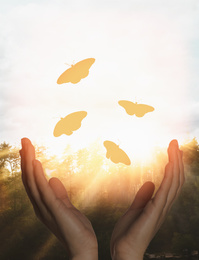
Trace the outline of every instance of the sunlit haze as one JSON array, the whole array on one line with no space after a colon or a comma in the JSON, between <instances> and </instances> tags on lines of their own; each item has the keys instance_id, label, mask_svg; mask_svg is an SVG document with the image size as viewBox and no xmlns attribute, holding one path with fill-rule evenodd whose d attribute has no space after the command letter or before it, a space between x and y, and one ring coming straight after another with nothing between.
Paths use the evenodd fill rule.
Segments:
<instances>
[{"instance_id":1,"label":"sunlit haze","mask_svg":"<svg viewBox=\"0 0 199 260\"><path fill-rule=\"evenodd\" d=\"M91 4L77 6L67 1L46 2L30 1L26 4L19 1L19 4L8 4L0 3L2 10L0 17L1 57L0 91L1 95L0 103L1 111L1 140L19 146L21 137L28 137L35 143L47 146L50 152L60 156L68 144L75 150L86 147L97 140L102 146L106 139L114 142L129 155L131 161L138 159L146 160L150 157L154 146L167 147L171 139L178 139L181 144L186 138L198 137L198 103L196 86L199 80L197 73L198 58L195 54L195 47L198 42L196 25L199 19L197 1L173 1L172 7L165 0L163 4L153 1L154 5L141 5L136 1L122 1L122 7L118 2L113 8L100 1L95 1ZM95 62L90 69L89 75L76 84L69 83L58 85L56 80L69 66L86 58L95 58ZM53 130L59 120L76 111L87 111L87 116L82 122L81 128L74 132L71 136L63 135L56 138L53 134ZM156 109L140 118L128 115L118 103L121 99L152 106Z\"/></svg>"}]
</instances>

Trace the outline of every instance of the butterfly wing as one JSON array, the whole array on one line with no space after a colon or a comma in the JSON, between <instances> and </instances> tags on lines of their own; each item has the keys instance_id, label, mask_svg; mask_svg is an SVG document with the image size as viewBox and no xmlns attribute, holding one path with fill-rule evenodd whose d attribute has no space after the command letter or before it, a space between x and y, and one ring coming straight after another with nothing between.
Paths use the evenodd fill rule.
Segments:
<instances>
[{"instance_id":1,"label":"butterfly wing","mask_svg":"<svg viewBox=\"0 0 199 260\"><path fill-rule=\"evenodd\" d=\"M104 141L104 143L103 143L107 151L106 155L107 159L110 159L112 155L113 154L115 149L117 149L117 146L114 142L110 141Z\"/></svg>"},{"instance_id":2,"label":"butterfly wing","mask_svg":"<svg viewBox=\"0 0 199 260\"><path fill-rule=\"evenodd\" d=\"M74 65L75 69L80 70L87 70L85 71L89 70L92 65L95 61L95 59L93 58L87 58L89 59L85 59L79 62ZM83 75L83 72L82 73Z\"/></svg>"},{"instance_id":3,"label":"butterfly wing","mask_svg":"<svg viewBox=\"0 0 199 260\"><path fill-rule=\"evenodd\" d=\"M88 76L89 72L89 70L92 65L95 61L95 59L93 58L87 58L89 59L85 59L77 63L76 64L71 66L71 68L70 68L60 75L60 76L57 81L58 84L66 83L70 82L74 84L78 83L80 80Z\"/></svg>"},{"instance_id":4,"label":"butterfly wing","mask_svg":"<svg viewBox=\"0 0 199 260\"><path fill-rule=\"evenodd\" d=\"M104 141L104 145L107 150L106 157L112 161L112 162L117 163L123 163L130 166L131 162L128 156L123 150L119 148L120 147L113 142L109 141Z\"/></svg>"},{"instance_id":5,"label":"butterfly wing","mask_svg":"<svg viewBox=\"0 0 199 260\"><path fill-rule=\"evenodd\" d=\"M131 162L128 156L122 149L118 147L117 155L117 159L118 159L120 163L122 163L126 165L130 165L131 163Z\"/></svg>"},{"instance_id":6,"label":"butterfly wing","mask_svg":"<svg viewBox=\"0 0 199 260\"><path fill-rule=\"evenodd\" d=\"M126 111L126 113L130 115L134 115L136 112L136 104L130 101L125 100L122 100L118 101L118 104L123 107Z\"/></svg>"},{"instance_id":7,"label":"butterfly wing","mask_svg":"<svg viewBox=\"0 0 199 260\"><path fill-rule=\"evenodd\" d=\"M131 102L132 101L120 100L122 101L118 101L119 106L120 105L126 110L127 114L131 115L135 115L134 114L138 117L143 117L146 113L154 111L154 108L151 106L143 104L139 104Z\"/></svg>"},{"instance_id":8,"label":"butterfly wing","mask_svg":"<svg viewBox=\"0 0 199 260\"><path fill-rule=\"evenodd\" d=\"M82 79L88 76L89 72L89 70L92 65L95 61L95 59L93 58L90 58L83 60L75 64L73 68L73 75L71 77L71 81L72 83L76 83L80 81Z\"/></svg>"},{"instance_id":9,"label":"butterfly wing","mask_svg":"<svg viewBox=\"0 0 199 260\"><path fill-rule=\"evenodd\" d=\"M75 66L70 66L72 67L63 72L57 80L57 84L69 83L71 78L71 75L73 75L73 67Z\"/></svg>"},{"instance_id":10,"label":"butterfly wing","mask_svg":"<svg viewBox=\"0 0 199 260\"><path fill-rule=\"evenodd\" d=\"M154 108L151 106L143 104L137 104L136 111L135 115L138 117L143 117L146 113L154 111Z\"/></svg>"},{"instance_id":11,"label":"butterfly wing","mask_svg":"<svg viewBox=\"0 0 199 260\"><path fill-rule=\"evenodd\" d=\"M86 111L77 111L79 112L75 112L68 115L64 118L61 119L56 125L53 133L55 137L57 137L63 134L70 135L76 130L80 128L82 120L86 117L87 113Z\"/></svg>"},{"instance_id":12,"label":"butterfly wing","mask_svg":"<svg viewBox=\"0 0 199 260\"><path fill-rule=\"evenodd\" d=\"M58 137L62 135L63 134L64 122L64 118L61 118L61 120L57 122L57 123L54 129L53 134L55 137Z\"/></svg>"}]
</instances>

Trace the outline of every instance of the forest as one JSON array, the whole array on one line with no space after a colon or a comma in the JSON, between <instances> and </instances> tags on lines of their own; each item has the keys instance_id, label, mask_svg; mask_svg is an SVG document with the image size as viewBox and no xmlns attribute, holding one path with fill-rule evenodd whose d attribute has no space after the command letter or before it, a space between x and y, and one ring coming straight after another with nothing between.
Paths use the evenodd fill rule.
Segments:
<instances>
[{"instance_id":1,"label":"forest","mask_svg":"<svg viewBox=\"0 0 199 260\"><path fill-rule=\"evenodd\" d=\"M42 162L45 172L47 178L56 177L60 178L67 190L70 198L74 205L88 217L92 223L98 239L99 247L99 259L107 260L111 259L109 251L109 246L111 234L114 226L118 219L126 210L132 202L136 193L143 183L147 181L154 181L157 190L162 180L165 166L167 162L167 150L156 147L153 153L153 159L149 162L132 162L131 166L126 166L122 164L114 164L105 157L103 148L96 142L89 147L73 152L68 145L60 159L55 155L49 155L46 148L42 146L36 146L36 152L37 158ZM10 145L9 143L4 142L0 144L0 259L5 260L16 260L20 259L35 260L68 259L66 252L57 240L35 216L33 209L24 189L21 179L19 148ZM166 220L159 231L154 238L148 248L145 255L145 259L168 254L179 256L183 259L198 259L199 245L199 145L197 139L193 138L180 147L183 153L186 180L181 193L179 197L174 204ZM190 257L195 254L195 258Z\"/></svg>"}]
</instances>

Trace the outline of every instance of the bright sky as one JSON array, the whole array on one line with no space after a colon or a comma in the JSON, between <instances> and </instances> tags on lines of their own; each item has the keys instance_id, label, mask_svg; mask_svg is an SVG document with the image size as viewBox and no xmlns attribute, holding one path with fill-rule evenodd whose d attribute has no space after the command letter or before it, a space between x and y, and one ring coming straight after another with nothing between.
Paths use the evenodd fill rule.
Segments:
<instances>
[{"instance_id":1,"label":"bright sky","mask_svg":"<svg viewBox=\"0 0 199 260\"><path fill-rule=\"evenodd\" d=\"M34 142L46 145L52 149L58 154L69 144L76 149L85 147L96 140L102 141L110 140L115 142L130 155L143 154L143 150L148 151L154 146L167 146L171 139L176 138L181 143L188 138L199 137L199 73L199 0L158 0L82 1L50 1L0 0L0 142L5 141L18 146L22 137L27 136ZM90 57L97 59L90 70L89 76L75 85L70 83L59 85L56 82L61 73L69 67L65 63L71 64ZM82 127L70 136L63 135L57 138L53 136L54 127L61 117L80 110L87 111L88 115L82 122ZM124 110L117 102L123 99L154 106L155 111L147 114L141 118L127 115Z\"/></svg>"}]
</instances>

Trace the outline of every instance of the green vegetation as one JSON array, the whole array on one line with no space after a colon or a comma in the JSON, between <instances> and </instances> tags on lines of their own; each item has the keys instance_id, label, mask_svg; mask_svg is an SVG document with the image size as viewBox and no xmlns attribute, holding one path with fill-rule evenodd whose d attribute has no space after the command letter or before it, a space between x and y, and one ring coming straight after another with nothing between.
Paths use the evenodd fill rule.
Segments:
<instances>
[{"instance_id":1,"label":"green vegetation","mask_svg":"<svg viewBox=\"0 0 199 260\"><path fill-rule=\"evenodd\" d=\"M58 160L55 156L48 156L45 147L36 147L37 158L42 161L46 174L47 178L54 176L59 177L63 182L73 203L88 216L92 223L97 235L99 243L99 259L110 260L109 245L110 238L113 227L117 220L126 210L132 201L139 187L146 181L153 181L158 189L163 176L164 170L167 159L166 150L157 149L154 153L153 161L147 165L140 163L135 163L128 167L120 164L115 165L106 159L104 153L98 144L93 144L91 147L80 150L75 153L71 153L68 147L62 158ZM20 259L35 260L68 259L64 250L56 239L37 219L22 184L20 168L20 159L18 149L4 142L0 146L0 255L0 259L5 260L16 260ZM185 251L188 255L194 250L199 250L199 146L195 138L181 148L184 153L184 157L186 180L182 192L172 208L165 222L158 233L154 238L146 252L148 253L163 253L168 252L182 255Z\"/></svg>"}]
</instances>

